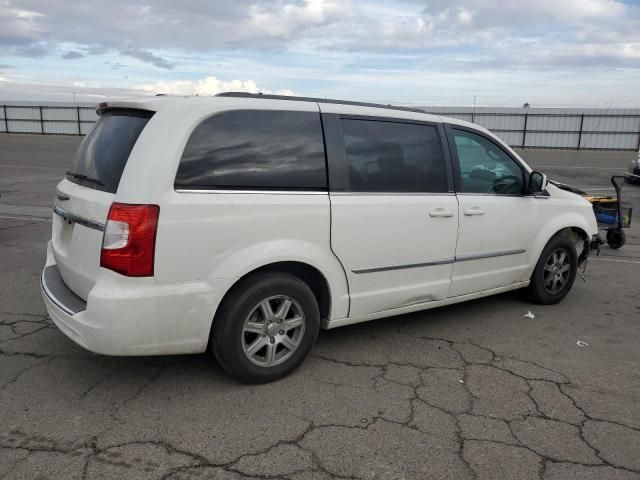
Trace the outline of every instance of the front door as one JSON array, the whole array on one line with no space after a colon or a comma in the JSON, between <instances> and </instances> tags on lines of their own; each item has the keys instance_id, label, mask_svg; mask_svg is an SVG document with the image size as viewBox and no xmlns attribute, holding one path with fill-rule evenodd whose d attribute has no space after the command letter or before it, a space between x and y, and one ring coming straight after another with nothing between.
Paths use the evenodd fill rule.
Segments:
<instances>
[{"instance_id":1,"label":"front door","mask_svg":"<svg viewBox=\"0 0 640 480\"><path fill-rule=\"evenodd\" d=\"M538 208L540 200L524 194L526 173L523 165L485 133L454 126L447 127L452 151L460 220L451 288L448 296L453 297L502 287L526 280L530 268L527 253L536 235L536 225L540 225Z\"/></svg>"},{"instance_id":2,"label":"front door","mask_svg":"<svg viewBox=\"0 0 640 480\"><path fill-rule=\"evenodd\" d=\"M351 302L349 317L358 317L446 298L449 289L458 227L458 206L456 196L450 191L444 155L437 126L429 123L335 115L335 134L341 141L341 146L334 152L338 158L330 158L329 167L343 161L344 182L341 191L331 191L332 224L331 243L333 250L344 266L349 284ZM323 110L341 106L322 106ZM325 132L331 130L325 122Z\"/></svg>"}]
</instances>

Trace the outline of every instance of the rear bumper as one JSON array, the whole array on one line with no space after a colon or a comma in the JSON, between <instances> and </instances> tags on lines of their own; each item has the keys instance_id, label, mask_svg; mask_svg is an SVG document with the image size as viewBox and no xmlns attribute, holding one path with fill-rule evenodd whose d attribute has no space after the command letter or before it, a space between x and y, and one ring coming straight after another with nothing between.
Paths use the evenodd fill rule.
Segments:
<instances>
[{"instance_id":1,"label":"rear bumper","mask_svg":"<svg viewBox=\"0 0 640 480\"><path fill-rule=\"evenodd\" d=\"M86 310L86 302L69 289L63 281L56 264L45 266L41 276L41 285L43 296L50 301L59 309L67 314L72 315Z\"/></svg>"},{"instance_id":2,"label":"rear bumper","mask_svg":"<svg viewBox=\"0 0 640 480\"><path fill-rule=\"evenodd\" d=\"M107 270L101 269L99 278L90 292L86 302L73 293L62 281L49 244L47 254L47 261L41 277L41 290L44 302L50 317L59 329L72 340L84 348L96 353L108 355L154 355L200 353L206 349L213 315L217 306L217 297L210 284L203 282L172 284L161 284L150 278L129 278Z\"/></svg>"}]
</instances>

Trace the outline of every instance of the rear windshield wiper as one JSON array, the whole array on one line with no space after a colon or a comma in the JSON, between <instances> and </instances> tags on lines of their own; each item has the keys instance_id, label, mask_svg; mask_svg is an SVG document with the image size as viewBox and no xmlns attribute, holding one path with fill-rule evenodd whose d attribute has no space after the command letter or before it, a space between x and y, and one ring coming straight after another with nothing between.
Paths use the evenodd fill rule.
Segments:
<instances>
[{"instance_id":1,"label":"rear windshield wiper","mask_svg":"<svg viewBox=\"0 0 640 480\"><path fill-rule=\"evenodd\" d=\"M97 179L88 176L83 174L81 174L68 170L67 169L66 174L74 178L94 183L100 186L104 186L104 183Z\"/></svg>"}]
</instances>

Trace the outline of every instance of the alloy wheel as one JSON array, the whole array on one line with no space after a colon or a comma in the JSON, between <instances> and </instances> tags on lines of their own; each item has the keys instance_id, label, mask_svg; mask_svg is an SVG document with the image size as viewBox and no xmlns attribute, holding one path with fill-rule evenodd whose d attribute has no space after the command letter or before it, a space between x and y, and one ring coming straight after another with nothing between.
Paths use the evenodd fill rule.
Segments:
<instances>
[{"instance_id":1,"label":"alloy wheel","mask_svg":"<svg viewBox=\"0 0 640 480\"><path fill-rule=\"evenodd\" d=\"M251 311L244 321L241 340L244 353L251 362L262 367L270 367L280 364L289 358L296 351L303 339L306 324L304 312L297 301L287 295L279 295L267 298L258 303Z\"/></svg>"},{"instance_id":2,"label":"alloy wheel","mask_svg":"<svg viewBox=\"0 0 640 480\"><path fill-rule=\"evenodd\" d=\"M565 287L570 277L571 269L570 257L569 254L565 248L558 248L551 253L545 262L544 271L544 287L547 292L552 295L555 295L561 292Z\"/></svg>"}]
</instances>

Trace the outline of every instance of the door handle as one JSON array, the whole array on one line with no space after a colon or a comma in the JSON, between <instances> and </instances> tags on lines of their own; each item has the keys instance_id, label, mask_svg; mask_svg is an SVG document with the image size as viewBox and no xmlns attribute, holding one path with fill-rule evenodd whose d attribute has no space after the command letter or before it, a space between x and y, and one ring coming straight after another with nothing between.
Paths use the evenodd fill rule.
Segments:
<instances>
[{"instance_id":1,"label":"door handle","mask_svg":"<svg viewBox=\"0 0 640 480\"><path fill-rule=\"evenodd\" d=\"M463 212L465 216L481 215L485 215L485 210L481 208L477 207L472 207L472 208L464 210Z\"/></svg>"},{"instance_id":2,"label":"door handle","mask_svg":"<svg viewBox=\"0 0 640 480\"><path fill-rule=\"evenodd\" d=\"M432 217L452 217L454 216L454 212L449 210L445 210L440 208L429 212L429 216Z\"/></svg>"}]
</instances>

